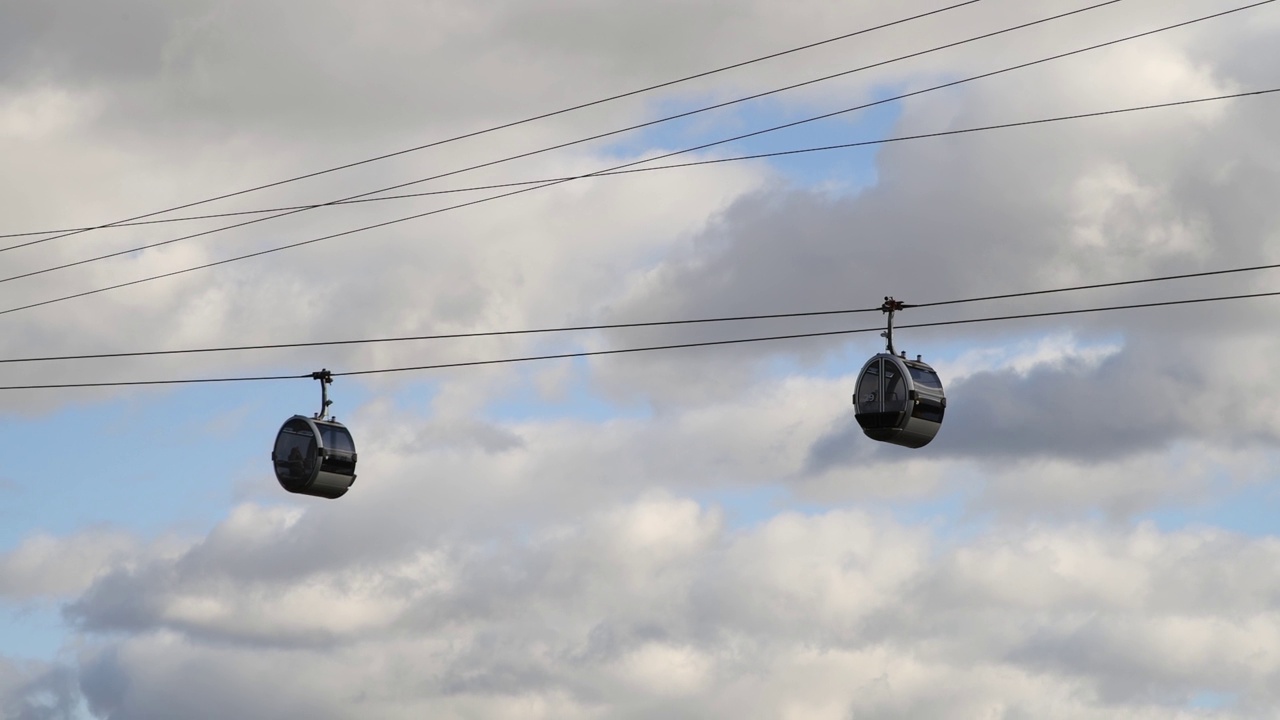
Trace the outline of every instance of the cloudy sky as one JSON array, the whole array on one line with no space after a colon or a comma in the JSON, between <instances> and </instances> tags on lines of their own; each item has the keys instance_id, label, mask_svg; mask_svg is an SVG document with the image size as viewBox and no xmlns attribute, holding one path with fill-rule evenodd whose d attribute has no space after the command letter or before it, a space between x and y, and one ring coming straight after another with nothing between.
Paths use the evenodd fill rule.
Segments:
<instances>
[{"instance_id":1,"label":"cloudy sky","mask_svg":"<svg viewBox=\"0 0 1280 720\"><path fill-rule=\"evenodd\" d=\"M286 494L272 476L268 452L281 421L319 406L314 380L0 392L0 718L919 718L1241 718L1267 716L1280 700L1280 383L1274 298L1233 302L899 331L898 346L935 364L948 388L949 415L935 443L916 451L872 443L854 424L850 397L860 364L883 346L876 333L337 379L333 409L359 444L359 480L334 502ZM320 203L447 174L398 192L464 191L318 209L136 251L262 215L128 226L64 236L25 233L99 225L456 137L943 8L947 1L705 0L316 0L0 0L0 235L0 359L366 338L876 307L885 294L918 303L1280 262L1280 94L869 147L581 180L448 211L447 207L506 192L465 188L590 173L906 94L911 97L660 161L692 161L929 133L1280 88L1280 5L1259 7L943 89L931 88L1243 6L1247 0L1122 0L987 39L885 62L1096 4L1087 0L980 0L921 19L626 98L164 215L161 219ZM790 320L121 359L0 364L2 386L352 371L877 326L879 313ZM1275 273L1257 273L907 311L902 324L1280 290ZM68 300L63 297L438 210L435 214L228 264ZM624 133L631 126L843 72L840 77ZM499 160L607 133L601 138L499 164Z\"/></svg>"}]
</instances>

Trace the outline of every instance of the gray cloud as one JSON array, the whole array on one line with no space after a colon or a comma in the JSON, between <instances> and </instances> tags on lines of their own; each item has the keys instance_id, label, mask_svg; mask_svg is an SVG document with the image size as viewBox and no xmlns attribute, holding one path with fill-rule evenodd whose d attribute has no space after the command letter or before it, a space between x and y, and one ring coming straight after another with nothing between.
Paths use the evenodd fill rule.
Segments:
<instances>
[{"instance_id":1,"label":"gray cloud","mask_svg":"<svg viewBox=\"0 0 1280 720\"><path fill-rule=\"evenodd\" d=\"M76 717L80 698L74 670L66 666L31 662L25 663L14 663L0 656L0 714L7 720L71 720Z\"/></svg>"}]
</instances>

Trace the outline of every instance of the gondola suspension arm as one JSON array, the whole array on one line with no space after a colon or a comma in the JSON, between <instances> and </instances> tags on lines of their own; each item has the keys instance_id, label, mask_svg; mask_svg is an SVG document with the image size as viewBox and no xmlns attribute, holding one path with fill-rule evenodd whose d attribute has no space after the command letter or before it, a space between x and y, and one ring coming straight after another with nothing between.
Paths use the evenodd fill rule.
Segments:
<instances>
[{"instance_id":1,"label":"gondola suspension arm","mask_svg":"<svg viewBox=\"0 0 1280 720\"><path fill-rule=\"evenodd\" d=\"M893 343L893 326L894 312L902 310L909 306L902 302L896 300L890 296L886 296L880 310L887 314L887 330L881 333L881 337L886 338L886 343L887 353L891 355L896 355Z\"/></svg>"},{"instance_id":2,"label":"gondola suspension arm","mask_svg":"<svg viewBox=\"0 0 1280 720\"><path fill-rule=\"evenodd\" d=\"M327 396L327 386L333 382L333 378L331 372L326 369L322 369L321 371L313 372L311 378L321 381L322 401L321 409L314 417L320 420L328 420L328 409L332 402Z\"/></svg>"}]
</instances>

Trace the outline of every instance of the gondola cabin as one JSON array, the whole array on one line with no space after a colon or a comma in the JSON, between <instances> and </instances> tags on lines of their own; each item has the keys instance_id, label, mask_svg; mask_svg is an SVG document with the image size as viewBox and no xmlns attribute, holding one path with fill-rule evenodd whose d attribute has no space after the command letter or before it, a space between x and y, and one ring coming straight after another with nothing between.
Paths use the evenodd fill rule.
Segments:
<instances>
[{"instance_id":1,"label":"gondola cabin","mask_svg":"<svg viewBox=\"0 0 1280 720\"><path fill-rule=\"evenodd\" d=\"M277 435L272 452L274 471L279 484L289 492L333 499L343 496L354 482L357 456L353 439L347 428L327 413L332 402L328 397L327 386L333 382L333 375L326 369L311 374L311 378L321 382L321 410L313 417L295 415L284 422Z\"/></svg>"},{"instance_id":2,"label":"gondola cabin","mask_svg":"<svg viewBox=\"0 0 1280 720\"><path fill-rule=\"evenodd\" d=\"M939 376L929 365L918 358L914 361L889 353L881 353L870 359L862 368L853 400L856 409L855 418L865 434L871 439L912 448L924 447L935 437L941 426L946 406L945 394Z\"/></svg>"},{"instance_id":3,"label":"gondola cabin","mask_svg":"<svg viewBox=\"0 0 1280 720\"><path fill-rule=\"evenodd\" d=\"M279 430L272 453L275 475L281 486L289 492L333 499L343 496L354 482L357 455L352 437L347 428L336 421L296 415L286 421Z\"/></svg>"}]
</instances>

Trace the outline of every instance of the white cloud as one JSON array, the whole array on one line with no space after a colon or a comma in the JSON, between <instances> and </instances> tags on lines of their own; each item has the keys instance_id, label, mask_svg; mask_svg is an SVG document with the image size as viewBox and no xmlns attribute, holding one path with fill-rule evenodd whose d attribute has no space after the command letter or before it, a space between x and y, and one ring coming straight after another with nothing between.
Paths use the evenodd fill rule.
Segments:
<instances>
[{"instance_id":1,"label":"white cloud","mask_svg":"<svg viewBox=\"0 0 1280 720\"><path fill-rule=\"evenodd\" d=\"M428 703L451 716L503 717L513 706L624 717L673 712L763 717L921 714L948 707L1055 717L1175 713L1200 692L1231 696L1241 717L1273 701L1280 619L1272 606L1277 587L1267 572L1280 550L1275 538L1250 539L1213 530L1160 531L1147 524L1129 528L1092 524L997 526L957 545L916 527L854 511L782 515L753 528L729 529L710 511L677 497L653 497L606 508L522 535L477 536L462 546L421 545L414 561L355 562L293 579L268 580L225 565L223 582L184 572L192 556L153 562L151 569L105 579L72 607L87 628L111 629L101 604L105 587L155 598L157 613L136 619L128 635L82 657L84 685L92 705L123 714L178 713L203 699L201 692L176 692L198 675L234 698L271 696L250 718L320 706L342 718L375 700L397 717ZM298 644L297 625L326 616L347 626L326 628L339 643ZM268 558L288 543L250 538L240 539ZM128 687L113 687L101 679L115 675L133 678ZM176 613L231 605L235 613ZM311 668L301 675L266 671L283 666ZM368 594L372 578L383 578L375 597Z\"/></svg>"},{"instance_id":2,"label":"white cloud","mask_svg":"<svg viewBox=\"0 0 1280 720\"><path fill-rule=\"evenodd\" d=\"M43 597L67 597L83 592L101 573L122 563L129 563L155 556L171 556L186 549L187 543L175 538L164 538L145 545L123 530L89 530L71 536L59 537L43 533L30 536L14 549L0 556L0 596L13 600L25 600Z\"/></svg>"}]
</instances>

